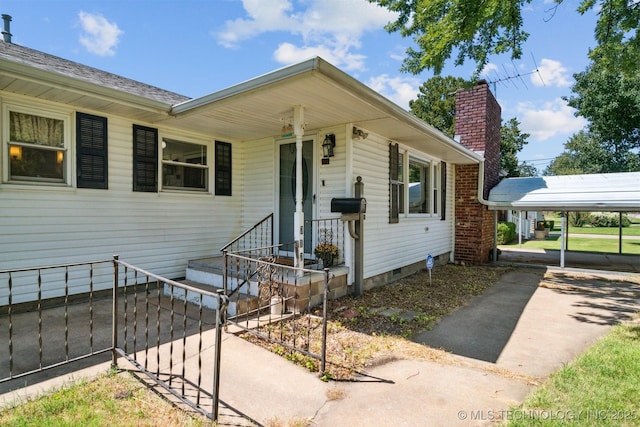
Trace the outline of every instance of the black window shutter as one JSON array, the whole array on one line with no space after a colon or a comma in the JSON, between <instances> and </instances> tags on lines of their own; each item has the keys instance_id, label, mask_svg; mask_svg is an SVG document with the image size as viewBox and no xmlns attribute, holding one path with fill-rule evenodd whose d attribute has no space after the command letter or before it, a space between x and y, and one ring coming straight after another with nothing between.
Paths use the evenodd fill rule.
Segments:
<instances>
[{"instance_id":1,"label":"black window shutter","mask_svg":"<svg viewBox=\"0 0 640 427\"><path fill-rule=\"evenodd\" d=\"M399 175L399 145L391 143L389 146L389 170L390 192L389 203L390 201L389 218L389 223L399 223L399 185L398 181Z\"/></svg>"},{"instance_id":2,"label":"black window shutter","mask_svg":"<svg viewBox=\"0 0 640 427\"><path fill-rule=\"evenodd\" d=\"M446 209L447 187L447 166L445 162L441 162L441 169L440 167L441 175L440 181L441 183L441 220L446 220Z\"/></svg>"},{"instance_id":3,"label":"black window shutter","mask_svg":"<svg viewBox=\"0 0 640 427\"><path fill-rule=\"evenodd\" d=\"M215 141L215 195L232 196L232 147L230 143Z\"/></svg>"},{"instance_id":4,"label":"black window shutter","mask_svg":"<svg viewBox=\"0 0 640 427\"><path fill-rule=\"evenodd\" d=\"M106 118L83 113L76 113L76 140L77 162L77 188L83 188L108 189L108 155L107 122Z\"/></svg>"},{"instance_id":5,"label":"black window shutter","mask_svg":"<svg viewBox=\"0 0 640 427\"><path fill-rule=\"evenodd\" d=\"M157 129L137 125L133 125L133 192L157 192L158 186L158 133Z\"/></svg>"}]
</instances>

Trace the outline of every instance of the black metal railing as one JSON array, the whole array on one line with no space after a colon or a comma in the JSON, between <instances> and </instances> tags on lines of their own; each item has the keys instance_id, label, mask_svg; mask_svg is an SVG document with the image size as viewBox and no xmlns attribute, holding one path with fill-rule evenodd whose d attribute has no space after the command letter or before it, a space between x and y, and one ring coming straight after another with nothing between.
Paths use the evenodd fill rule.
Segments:
<instances>
[{"instance_id":1,"label":"black metal railing","mask_svg":"<svg viewBox=\"0 0 640 427\"><path fill-rule=\"evenodd\" d=\"M315 244L312 251L313 259L323 262L317 263L319 268L330 267L336 265L341 265L345 263L345 238L344 225L340 218L332 218L328 219L305 220L305 227L311 227L312 233Z\"/></svg>"},{"instance_id":2,"label":"black metal railing","mask_svg":"<svg viewBox=\"0 0 640 427\"><path fill-rule=\"evenodd\" d=\"M232 240L220 249L221 252L235 252L253 248L266 247L274 245L273 213L271 213L247 230Z\"/></svg>"},{"instance_id":3,"label":"black metal railing","mask_svg":"<svg viewBox=\"0 0 640 427\"><path fill-rule=\"evenodd\" d=\"M214 420L218 417L220 365L222 325L227 306L227 298L221 291L213 292L197 288L156 275L122 261L114 256L114 279L113 305L114 317L113 328L113 347L112 362L115 366L120 355L166 390L191 408ZM203 385L203 373L211 370L214 384ZM197 368L192 370L190 365L195 357ZM203 365L204 361L212 363L208 366Z\"/></svg>"},{"instance_id":4,"label":"black metal railing","mask_svg":"<svg viewBox=\"0 0 640 427\"><path fill-rule=\"evenodd\" d=\"M223 294L198 289L151 273L115 258L111 260L8 270L0 270L0 298L4 299L0 315L0 389L14 388L11 381L93 357L111 355L112 364L117 365L119 356L124 358L185 404L215 421L218 417L221 333L227 298ZM94 290L94 283L112 283L112 288Z\"/></svg>"},{"instance_id":5,"label":"black metal railing","mask_svg":"<svg viewBox=\"0 0 640 427\"><path fill-rule=\"evenodd\" d=\"M94 291L94 277L112 275L109 259L96 261L7 270L0 270L0 290L3 300L0 318L0 346L4 354L0 359L0 383L4 383L111 351L110 340L98 340L97 328L103 327L101 320L111 312L110 305L103 302L104 293ZM72 294L80 285L89 291L80 295Z\"/></svg>"},{"instance_id":6,"label":"black metal railing","mask_svg":"<svg viewBox=\"0 0 640 427\"><path fill-rule=\"evenodd\" d=\"M266 247L234 253L225 253L225 270L223 280L230 307L229 327L236 327L256 338L275 344L286 351L298 353L317 361L317 368L321 373L325 373L326 357L326 310L330 276L329 268L320 271L293 267L290 263L290 259L279 257L280 247ZM321 316L311 314L311 308L321 306Z\"/></svg>"}]
</instances>

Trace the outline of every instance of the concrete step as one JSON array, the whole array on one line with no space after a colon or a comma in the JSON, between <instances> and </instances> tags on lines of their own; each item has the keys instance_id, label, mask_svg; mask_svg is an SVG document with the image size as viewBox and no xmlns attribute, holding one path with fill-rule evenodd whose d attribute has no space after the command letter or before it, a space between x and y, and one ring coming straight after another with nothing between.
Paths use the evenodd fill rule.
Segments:
<instances>
[{"instance_id":1,"label":"concrete step","mask_svg":"<svg viewBox=\"0 0 640 427\"><path fill-rule=\"evenodd\" d=\"M235 293L230 299L229 305L227 311L227 316L235 316L253 312L257 310L259 306L259 300L257 297L239 293ZM212 286L212 285L191 280L185 279L180 282L195 288L205 290L209 292L217 292L221 287ZM218 309L217 298L205 295L202 301L203 306L212 309ZM200 305L200 294L189 290L186 294L187 301L197 305ZM184 289L174 288L174 297L182 302L185 298L185 294ZM165 285L164 294L169 296L171 293L169 286Z\"/></svg>"}]
</instances>

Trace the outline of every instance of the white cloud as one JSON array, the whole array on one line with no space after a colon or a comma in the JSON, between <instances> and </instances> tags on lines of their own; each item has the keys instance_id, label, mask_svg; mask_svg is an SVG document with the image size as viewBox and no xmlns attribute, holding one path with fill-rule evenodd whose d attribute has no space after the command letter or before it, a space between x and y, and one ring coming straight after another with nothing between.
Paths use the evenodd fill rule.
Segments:
<instances>
[{"instance_id":1,"label":"white cloud","mask_svg":"<svg viewBox=\"0 0 640 427\"><path fill-rule=\"evenodd\" d=\"M113 56L120 37L124 32L118 28L117 23L112 23L106 20L102 15L96 14L92 14L81 11L78 15L83 32L80 36L79 41L89 52L102 56Z\"/></svg>"},{"instance_id":2,"label":"white cloud","mask_svg":"<svg viewBox=\"0 0 640 427\"><path fill-rule=\"evenodd\" d=\"M491 63L487 63L481 72L480 75L486 78L489 78L489 73L493 72L496 73L498 72L499 68L496 64Z\"/></svg>"},{"instance_id":3,"label":"white cloud","mask_svg":"<svg viewBox=\"0 0 640 427\"><path fill-rule=\"evenodd\" d=\"M560 98L557 98L552 101L547 102L540 106L535 105L531 103L519 103L516 108L518 120L520 121L522 131L530 134L533 140L543 141L559 135L569 135L579 131L587 125L587 121L583 118L574 116L575 109L567 105L565 101Z\"/></svg>"},{"instance_id":4,"label":"white cloud","mask_svg":"<svg viewBox=\"0 0 640 427\"><path fill-rule=\"evenodd\" d=\"M404 109L409 110L409 101L417 98L421 82L419 78L402 76L391 77L385 74L368 79L367 85L379 93L392 101Z\"/></svg>"},{"instance_id":5,"label":"white cloud","mask_svg":"<svg viewBox=\"0 0 640 427\"><path fill-rule=\"evenodd\" d=\"M223 29L214 35L222 46L229 48L236 48L244 41L269 32L283 32L299 37L299 42L288 41L279 45L274 52L274 58L284 64L295 63L315 55L320 55L335 65L352 70L360 70L364 68L364 56L352 52L361 46L361 37L364 32L379 29L395 17L388 10L363 0L308 0L304 1L282 0L265 1L261 0L242 0L247 17L226 21Z\"/></svg>"},{"instance_id":6,"label":"white cloud","mask_svg":"<svg viewBox=\"0 0 640 427\"><path fill-rule=\"evenodd\" d=\"M544 86L567 87L571 85L572 80L567 69L559 61L543 58L540 65L537 69L537 73L533 69L534 73L530 77L533 84L538 87Z\"/></svg>"},{"instance_id":7,"label":"white cloud","mask_svg":"<svg viewBox=\"0 0 640 427\"><path fill-rule=\"evenodd\" d=\"M364 69L364 64L365 56L351 53L345 50L340 50L326 46L312 46L298 47L290 43L282 43L274 53L274 58L279 62L285 64L295 63L318 56L319 56L336 66L348 70L360 70Z\"/></svg>"}]
</instances>

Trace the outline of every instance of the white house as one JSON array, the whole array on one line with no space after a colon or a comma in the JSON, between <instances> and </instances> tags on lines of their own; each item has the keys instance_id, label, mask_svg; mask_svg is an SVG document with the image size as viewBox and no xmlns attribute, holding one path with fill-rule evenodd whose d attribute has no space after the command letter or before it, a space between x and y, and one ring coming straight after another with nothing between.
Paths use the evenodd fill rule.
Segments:
<instances>
[{"instance_id":1,"label":"white house","mask_svg":"<svg viewBox=\"0 0 640 427\"><path fill-rule=\"evenodd\" d=\"M472 133L482 129L480 139L500 128L499 109L486 84L477 85L459 105L462 143L458 143L322 59L317 57L192 100L180 95L5 41L0 43L0 270L110 258L114 253L133 264L169 278L183 277L188 260L216 255L227 242L271 212L275 216L275 243L302 242L307 255L319 240L318 231L299 234L301 215L296 216L296 192L304 197L303 209L304 220L340 217L330 209L332 198L353 197L356 177L362 177L366 207L363 277L368 286L421 268L428 254L445 261L484 262L492 244L492 222L480 201L496 180L488 175L495 161L485 163L483 156L492 150L472 141ZM462 124L465 110L491 117L489 121L473 122L473 131L466 133ZM35 291L32 285L13 288L14 302L28 301ZM344 259L346 267L353 268L353 244L347 239ZM95 275L96 289L110 287L109 275ZM335 141L333 157L324 157L322 143ZM85 283L76 283L70 292L86 292ZM60 295L60 290L51 290L43 297Z\"/></svg>"}]
</instances>

